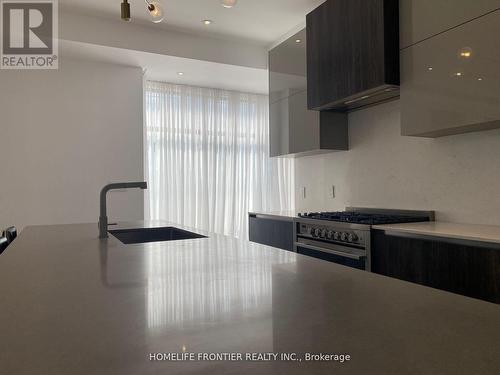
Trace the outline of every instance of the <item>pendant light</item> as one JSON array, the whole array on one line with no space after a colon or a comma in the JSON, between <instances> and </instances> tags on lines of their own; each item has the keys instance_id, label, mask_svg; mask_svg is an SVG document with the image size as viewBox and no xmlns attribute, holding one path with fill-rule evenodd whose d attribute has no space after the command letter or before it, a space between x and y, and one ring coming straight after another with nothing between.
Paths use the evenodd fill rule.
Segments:
<instances>
[{"instance_id":1,"label":"pendant light","mask_svg":"<svg viewBox=\"0 0 500 375\"><path fill-rule=\"evenodd\" d=\"M222 6L226 8L231 8L236 5L237 1L238 0L222 0L221 3Z\"/></svg>"},{"instance_id":2,"label":"pendant light","mask_svg":"<svg viewBox=\"0 0 500 375\"><path fill-rule=\"evenodd\" d=\"M146 4L147 11L148 11L150 16L153 23L158 23L162 22L164 18L164 14L162 6L158 0L144 0ZM125 21L130 21L131 19L130 2L129 4L128 0L123 0L121 4L121 19Z\"/></svg>"},{"instance_id":3,"label":"pendant light","mask_svg":"<svg viewBox=\"0 0 500 375\"><path fill-rule=\"evenodd\" d=\"M162 22L164 18L163 14L163 10L161 4L157 1L151 1L145 0L151 19L152 23L158 23Z\"/></svg>"},{"instance_id":4,"label":"pendant light","mask_svg":"<svg viewBox=\"0 0 500 375\"><path fill-rule=\"evenodd\" d=\"M128 22L132 20L131 19L130 5L128 2L128 0L123 0L122 4L121 5L121 19Z\"/></svg>"}]
</instances>

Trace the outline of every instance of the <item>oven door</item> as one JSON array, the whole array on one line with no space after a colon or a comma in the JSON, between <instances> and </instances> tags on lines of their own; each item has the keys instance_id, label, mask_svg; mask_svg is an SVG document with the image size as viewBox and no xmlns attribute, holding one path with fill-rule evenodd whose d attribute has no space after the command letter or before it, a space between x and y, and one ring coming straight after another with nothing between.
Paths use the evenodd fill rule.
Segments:
<instances>
[{"instance_id":1,"label":"oven door","mask_svg":"<svg viewBox=\"0 0 500 375\"><path fill-rule=\"evenodd\" d=\"M346 266L362 270L367 270L366 251L362 249L353 248L334 244L299 238L295 244L297 253L310 256Z\"/></svg>"}]
</instances>

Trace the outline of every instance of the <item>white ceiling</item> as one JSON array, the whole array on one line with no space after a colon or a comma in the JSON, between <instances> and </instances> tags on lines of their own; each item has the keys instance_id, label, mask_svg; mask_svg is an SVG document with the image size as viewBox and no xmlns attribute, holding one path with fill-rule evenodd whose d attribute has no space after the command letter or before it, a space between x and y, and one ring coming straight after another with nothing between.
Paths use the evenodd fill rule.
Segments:
<instances>
[{"instance_id":1,"label":"white ceiling","mask_svg":"<svg viewBox=\"0 0 500 375\"><path fill-rule=\"evenodd\" d=\"M130 0L133 22L150 25L152 27L183 30L193 33L249 41L264 45L271 45L298 25L305 23L305 15L325 0L239 0L236 6L230 9L226 9L220 5L220 0L160 0L165 12L165 20L160 24L154 24L149 21L145 6L144 0ZM103 17L119 19L121 0L59 0L61 9ZM209 26L203 25L201 21L209 18L215 22Z\"/></svg>"},{"instance_id":2,"label":"white ceiling","mask_svg":"<svg viewBox=\"0 0 500 375\"><path fill-rule=\"evenodd\" d=\"M64 59L68 58L91 61L95 61L142 68L145 72L146 79L150 80L197 86L263 94L268 94L268 76L266 70L178 57L110 47L71 41L61 40L59 45L62 58L60 64L64 64ZM178 73L183 71L184 75L179 77Z\"/></svg>"}]
</instances>

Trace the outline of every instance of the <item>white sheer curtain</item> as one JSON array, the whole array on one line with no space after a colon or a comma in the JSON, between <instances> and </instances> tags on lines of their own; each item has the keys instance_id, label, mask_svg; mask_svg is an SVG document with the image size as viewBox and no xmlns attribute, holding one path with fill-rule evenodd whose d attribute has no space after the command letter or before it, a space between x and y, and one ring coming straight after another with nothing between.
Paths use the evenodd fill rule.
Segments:
<instances>
[{"instance_id":1,"label":"white sheer curtain","mask_svg":"<svg viewBox=\"0 0 500 375\"><path fill-rule=\"evenodd\" d=\"M193 227L242 238L248 238L248 211L281 210L292 209L294 204L293 180L294 170L293 160L269 158L268 106L268 96L155 82L145 82L145 173L149 186L145 196L145 218L153 220L167 220Z\"/></svg>"}]
</instances>

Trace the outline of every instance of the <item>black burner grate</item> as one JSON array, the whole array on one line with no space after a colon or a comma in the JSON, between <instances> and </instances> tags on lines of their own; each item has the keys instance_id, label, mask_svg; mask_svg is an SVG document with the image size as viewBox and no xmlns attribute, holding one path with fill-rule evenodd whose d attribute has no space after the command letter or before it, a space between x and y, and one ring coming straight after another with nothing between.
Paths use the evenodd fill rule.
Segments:
<instances>
[{"instance_id":1,"label":"black burner grate","mask_svg":"<svg viewBox=\"0 0 500 375\"><path fill-rule=\"evenodd\" d=\"M388 214L377 214L358 212L352 212L345 211L341 212L326 212L302 213L298 215L299 217L312 219L361 224L372 225L401 223L416 222L429 221L429 217L425 216L402 215Z\"/></svg>"}]
</instances>

